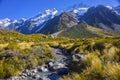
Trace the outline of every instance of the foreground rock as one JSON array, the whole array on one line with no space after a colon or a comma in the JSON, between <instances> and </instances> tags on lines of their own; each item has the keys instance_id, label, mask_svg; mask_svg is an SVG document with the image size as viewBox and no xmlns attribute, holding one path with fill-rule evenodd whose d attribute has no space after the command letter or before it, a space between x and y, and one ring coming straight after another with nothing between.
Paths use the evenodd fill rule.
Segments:
<instances>
[{"instance_id":1,"label":"foreground rock","mask_svg":"<svg viewBox=\"0 0 120 80\"><path fill-rule=\"evenodd\" d=\"M73 60L78 62L82 60L85 56L85 55L78 54L74 54L72 57Z\"/></svg>"}]
</instances>

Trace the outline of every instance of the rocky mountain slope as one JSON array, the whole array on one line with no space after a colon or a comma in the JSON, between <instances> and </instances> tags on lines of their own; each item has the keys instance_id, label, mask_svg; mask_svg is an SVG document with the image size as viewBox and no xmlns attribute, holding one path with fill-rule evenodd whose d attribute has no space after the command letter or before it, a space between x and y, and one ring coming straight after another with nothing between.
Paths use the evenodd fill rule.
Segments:
<instances>
[{"instance_id":1,"label":"rocky mountain slope","mask_svg":"<svg viewBox=\"0 0 120 80\"><path fill-rule=\"evenodd\" d=\"M47 23L47 27L46 25L39 33L48 34L52 34L52 36L56 37L56 36L60 37L60 36L76 38L77 37L91 37L104 36L119 35L120 33L120 15L118 15L117 11L113 8L109 6L100 5L98 6L89 8L83 15L79 15L74 12L67 12L66 13L67 14L72 13L72 14L74 13L74 16L72 15L63 16L61 16L60 14L59 19L54 18ZM73 22L73 19L67 17L72 17L76 20L74 23L71 24L75 24L69 27L67 26L70 25L72 21ZM63 21L65 24L61 23ZM64 14L65 15L65 13L62 14L62 15ZM68 25L65 25L66 23ZM86 23L83 23L84 22ZM53 23L55 24L52 24Z\"/></svg>"},{"instance_id":2,"label":"rocky mountain slope","mask_svg":"<svg viewBox=\"0 0 120 80\"><path fill-rule=\"evenodd\" d=\"M49 20L46 24L39 32L45 34L51 34L57 32L61 30L65 30L64 29L72 27L72 26L77 24L78 23L78 19L76 15L74 13L70 12L65 12L61 14L62 15L57 16L51 20Z\"/></svg>"},{"instance_id":3,"label":"rocky mountain slope","mask_svg":"<svg viewBox=\"0 0 120 80\"><path fill-rule=\"evenodd\" d=\"M77 38L84 38L82 37L86 38L93 37L99 37L106 36L110 35L108 36L117 35L115 33L109 32L103 29L97 28L89 25L85 22L81 21L83 22L80 22L79 24L65 30L64 30L58 34L58 37L62 37L65 36L63 37Z\"/></svg>"},{"instance_id":4,"label":"rocky mountain slope","mask_svg":"<svg viewBox=\"0 0 120 80\"><path fill-rule=\"evenodd\" d=\"M120 15L119 15L111 8L105 7L107 6L100 5L96 7L93 7L89 8L87 12L81 17L81 20L85 21L87 23L92 26L97 27L110 31L115 31L116 33L116 27L118 29L119 28L120 30Z\"/></svg>"}]
</instances>

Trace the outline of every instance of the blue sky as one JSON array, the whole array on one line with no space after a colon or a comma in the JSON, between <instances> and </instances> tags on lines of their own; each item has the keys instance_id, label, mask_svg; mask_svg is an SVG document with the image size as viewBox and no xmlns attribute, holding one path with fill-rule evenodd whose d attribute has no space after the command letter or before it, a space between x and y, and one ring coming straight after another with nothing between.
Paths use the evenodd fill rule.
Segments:
<instances>
[{"instance_id":1,"label":"blue sky","mask_svg":"<svg viewBox=\"0 0 120 80\"><path fill-rule=\"evenodd\" d=\"M19 19L24 17L25 18L29 18L35 15L40 12L44 11L46 9L50 9L55 8L59 10L60 10L69 6L79 3L83 2L83 3L91 6L101 4L113 6L117 6L118 4L118 0L0 0L0 19L6 18L15 19Z\"/></svg>"}]
</instances>

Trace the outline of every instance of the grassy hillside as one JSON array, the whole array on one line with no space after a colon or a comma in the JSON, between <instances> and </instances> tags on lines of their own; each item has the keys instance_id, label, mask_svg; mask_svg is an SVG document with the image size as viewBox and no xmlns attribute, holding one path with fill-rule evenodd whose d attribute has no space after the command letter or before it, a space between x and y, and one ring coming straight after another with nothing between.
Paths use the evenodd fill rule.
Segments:
<instances>
[{"instance_id":1,"label":"grassy hillside","mask_svg":"<svg viewBox=\"0 0 120 80\"><path fill-rule=\"evenodd\" d=\"M84 59L83 57L80 61L75 61L73 58L68 66L72 73L72 75L66 76L63 78L61 79L66 80L74 80L72 79L79 80L119 80L120 78L120 37L111 37L91 38L76 39L64 38L51 38L50 36L46 36L41 34L25 35L16 32L10 31L2 31L0 30L0 74L0 78L6 78L12 76L19 75L23 70L28 69L32 69L38 66L39 65L43 64L49 59L54 58L54 55L51 54L51 46L65 49L73 55L76 54L84 55Z\"/></svg>"},{"instance_id":2,"label":"grassy hillside","mask_svg":"<svg viewBox=\"0 0 120 80\"><path fill-rule=\"evenodd\" d=\"M39 65L43 64L49 59L55 58L54 57L53 53L52 55L51 52L51 46L58 46L60 42L61 44L63 41L63 43L67 41L67 42L71 39L59 38L61 39L57 38L55 39L48 36L42 35L43 34L38 34L26 35L12 31L4 31L0 30L0 79L5 78L7 78L11 76L16 76L20 74L20 73L26 69L32 69L38 66Z\"/></svg>"},{"instance_id":3,"label":"grassy hillside","mask_svg":"<svg viewBox=\"0 0 120 80\"><path fill-rule=\"evenodd\" d=\"M114 33L108 32L102 29L93 27L88 25L87 23L83 22L81 22L81 23L77 25L63 31L59 34L58 33L58 37L62 37L65 36L63 37L77 38L84 38L95 37L108 36L109 35L110 36L114 35Z\"/></svg>"}]
</instances>

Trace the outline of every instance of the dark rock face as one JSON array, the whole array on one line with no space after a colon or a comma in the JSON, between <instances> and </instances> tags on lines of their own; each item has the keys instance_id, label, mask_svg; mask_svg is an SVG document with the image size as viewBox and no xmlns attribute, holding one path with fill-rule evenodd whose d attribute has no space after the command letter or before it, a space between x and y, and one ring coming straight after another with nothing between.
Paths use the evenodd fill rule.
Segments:
<instances>
[{"instance_id":1,"label":"dark rock face","mask_svg":"<svg viewBox=\"0 0 120 80\"><path fill-rule=\"evenodd\" d=\"M68 68L61 68L57 70L57 73L60 75L65 75L69 74L69 72Z\"/></svg>"},{"instance_id":2,"label":"dark rock face","mask_svg":"<svg viewBox=\"0 0 120 80\"><path fill-rule=\"evenodd\" d=\"M26 21L21 25L18 26L20 27L16 29L16 31L26 34L31 34L36 33L37 30L47 22L45 22L43 23L38 26L39 25L32 25L35 23L32 21L28 20Z\"/></svg>"},{"instance_id":3,"label":"dark rock face","mask_svg":"<svg viewBox=\"0 0 120 80\"><path fill-rule=\"evenodd\" d=\"M111 26L113 24L120 24L120 16L116 14L117 13L113 11L115 10L110 9L105 6L101 5L100 5L96 7L93 7L89 8L87 12L79 19L82 20L89 24L90 25L94 26L98 26L98 23L102 23L106 25ZM111 28L113 28L112 26Z\"/></svg>"},{"instance_id":4,"label":"dark rock face","mask_svg":"<svg viewBox=\"0 0 120 80\"><path fill-rule=\"evenodd\" d=\"M56 73L54 73L50 75L47 77L51 80L56 80L61 77Z\"/></svg>"}]
</instances>

